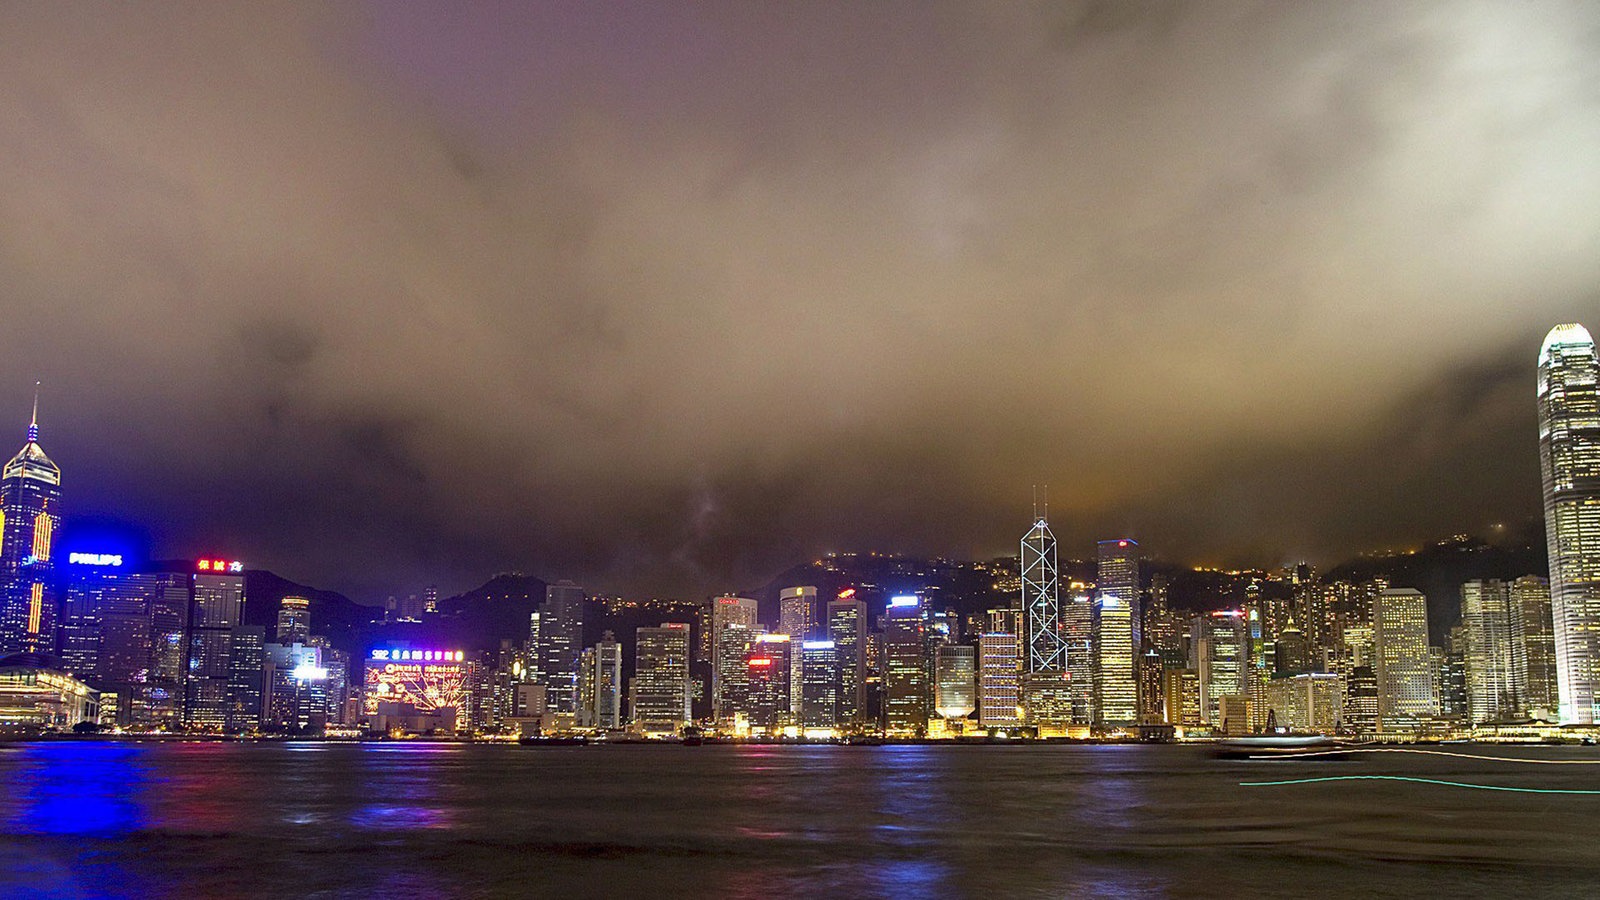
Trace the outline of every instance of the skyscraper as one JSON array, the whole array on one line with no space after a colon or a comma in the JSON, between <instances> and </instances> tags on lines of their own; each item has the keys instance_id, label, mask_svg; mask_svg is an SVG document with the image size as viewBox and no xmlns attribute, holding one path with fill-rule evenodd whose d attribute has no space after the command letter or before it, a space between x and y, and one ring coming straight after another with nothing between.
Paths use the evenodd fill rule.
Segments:
<instances>
[{"instance_id":1,"label":"skyscraper","mask_svg":"<svg viewBox=\"0 0 1600 900\"><path fill-rule=\"evenodd\" d=\"M1132 604L1115 595L1103 595L1095 603L1096 690L1095 703L1097 725L1113 727L1136 724L1139 718L1137 681L1139 657L1134 638L1137 617Z\"/></svg>"},{"instance_id":2,"label":"skyscraper","mask_svg":"<svg viewBox=\"0 0 1600 900\"><path fill-rule=\"evenodd\" d=\"M838 658L835 643L830 640L802 641L800 648L802 678L798 693L801 698L800 726L804 729L826 731L837 728L839 723Z\"/></svg>"},{"instance_id":3,"label":"skyscraper","mask_svg":"<svg viewBox=\"0 0 1600 900\"><path fill-rule=\"evenodd\" d=\"M277 621L275 642L282 645L305 644L309 642L310 628L309 600L297 597L286 597L281 600Z\"/></svg>"},{"instance_id":4,"label":"skyscraper","mask_svg":"<svg viewBox=\"0 0 1600 900\"><path fill-rule=\"evenodd\" d=\"M1039 516L1021 541L1021 603L1027 630L1027 652L1025 666L1027 671L1063 671L1066 665L1064 641L1062 636L1056 540L1044 516Z\"/></svg>"},{"instance_id":5,"label":"skyscraper","mask_svg":"<svg viewBox=\"0 0 1600 900\"><path fill-rule=\"evenodd\" d=\"M1430 659L1428 639L1427 605L1425 596L1414 589L1387 589L1376 599L1373 609L1373 638L1377 700L1378 728L1385 732L1415 730L1422 720L1437 715L1437 698L1434 691L1433 665Z\"/></svg>"},{"instance_id":6,"label":"skyscraper","mask_svg":"<svg viewBox=\"0 0 1600 900\"><path fill-rule=\"evenodd\" d=\"M1214 726L1222 725L1222 702L1225 697L1248 696L1249 668L1249 646L1248 623L1240 610L1223 610L1196 616L1191 620L1190 667L1197 673L1202 721Z\"/></svg>"},{"instance_id":7,"label":"skyscraper","mask_svg":"<svg viewBox=\"0 0 1600 900\"><path fill-rule=\"evenodd\" d=\"M867 614L865 602L857 598L854 589L849 589L827 604L827 627L829 639L834 642L839 668L839 721L842 726L859 725L866 718L867 642Z\"/></svg>"},{"instance_id":8,"label":"skyscraper","mask_svg":"<svg viewBox=\"0 0 1600 900\"><path fill-rule=\"evenodd\" d=\"M884 619L884 634L883 711L885 732L895 735L921 735L925 733L929 714L929 683L928 662L925 644L926 628L921 600L913 595L891 597Z\"/></svg>"},{"instance_id":9,"label":"skyscraper","mask_svg":"<svg viewBox=\"0 0 1600 900\"><path fill-rule=\"evenodd\" d=\"M621 728L622 661L622 646L608 630L593 648L592 660L594 668L591 677L594 694L594 725L601 729L612 730Z\"/></svg>"},{"instance_id":10,"label":"skyscraper","mask_svg":"<svg viewBox=\"0 0 1600 900\"><path fill-rule=\"evenodd\" d=\"M643 734L675 734L690 720L689 670L690 626L686 623L664 623L658 627L641 627L637 629L635 674L630 687L635 728Z\"/></svg>"},{"instance_id":11,"label":"skyscraper","mask_svg":"<svg viewBox=\"0 0 1600 900\"><path fill-rule=\"evenodd\" d=\"M978 655L979 689L978 706L980 725L993 728L1010 728L1018 725L1021 702L1017 635L1006 631L989 631L979 636Z\"/></svg>"},{"instance_id":12,"label":"skyscraper","mask_svg":"<svg viewBox=\"0 0 1600 900\"><path fill-rule=\"evenodd\" d=\"M1558 684L1555 663L1549 581L1536 576L1522 576L1511 585L1514 640L1521 647L1524 670L1523 674L1525 711L1530 715L1548 719L1558 711Z\"/></svg>"},{"instance_id":13,"label":"skyscraper","mask_svg":"<svg viewBox=\"0 0 1600 900\"><path fill-rule=\"evenodd\" d=\"M1462 585L1461 613L1465 639L1464 668L1468 720L1473 723L1510 721L1520 716L1523 705L1523 678L1525 671L1521 649L1513 639L1513 621L1508 586L1499 580L1471 580Z\"/></svg>"},{"instance_id":14,"label":"skyscraper","mask_svg":"<svg viewBox=\"0 0 1600 900\"><path fill-rule=\"evenodd\" d=\"M817 629L816 610L817 588L813 586L796 586L782 589L780 593L780 621L778 633L788 634L795 643L795 650L790 657L790 684L796 686L801 685L803 676L803 653L799 652L799 645L813 637ZM796 689L791 691L791 713L797 721L801 715L802 692Z\"/></svg>"},{"instance_id":15,"label":"skyscraper","mask_svg":"<svg viewBox=\"0 0 1600 900\"><path fill-rule=\"evenodd\" d=\"M54 555L56 534L60 527L61 471L38 444L37 395L24 447L0 470L0 654L11 652L49 653L54 649L55 635Z\"/></svg>"},{"instance_id":16,"label":"skyscraper","mask_svg":"<svg viewBox=\"0 0 1600 900\"><path fill-rule=\"evenodd\" d=\"M1537 386L1540 452L1549 561L1553 631L1561 723L1593 724L1600 720L1600 394L1600 366L1592 336L1579 324L1561 324L1549 331L1539 354Z\"/></svg>"},{"instance_id":17,"label":"skyscraper","mask_svg":"<svg viewBox=\"0 0 1600 900\"><path fill-rule=\"evenodd\" d=\"M942 644L935 649L934 710L942 717L958 727L976 708L976 689L977 669L975 647L963 644Z\"/></svg>"},{"instance_id":18,"label":"skyscraper","mask_svg":"<svg viewBox=\"0 0 1600 900\"><path fill-rule=\"evenodd\" d=\"M538 643L539 651L539 669L547 687L548 710L555 713L577 713L579 698L580 655L583 647L584 589L569 580L547 586L545 601L540 608Z\"/></svg>"},{"instance_id":19,"label":"skyscraper","mask_svg":"<svg viewBox=\"0 0 1600 900\"><path fill-rule=\"evenodd\" d=\"M762 630L757 627L757 600L726 595L713 599L711 621L712 692L713 718L719 721L730 716L734 700L739 696L746 681L745 657L756 634Z\"/></svg>"},{"instance_id":20,"label":"skyscraper","mask_svg":"<svg viewBox=\"0 0 1600 900\"><path fill-rule=\"evenodd\" d=\"M188 641L188 678L184 717L185 724L215 729L226 727L231 719L238 722L249 713L230 710L230 694L249 690L247 671L253 663L258 686L264 633L244 635L236 649L234 631L241 627L246 599L242 564L202 559L196 566L203 570L192 575ZM254 655L254 660L234 661L235 649ZM259 685L255 692L255 712L259 716ZM242 701L248 707L251 699L245 696Z\"/></svg>"}]
</instances>

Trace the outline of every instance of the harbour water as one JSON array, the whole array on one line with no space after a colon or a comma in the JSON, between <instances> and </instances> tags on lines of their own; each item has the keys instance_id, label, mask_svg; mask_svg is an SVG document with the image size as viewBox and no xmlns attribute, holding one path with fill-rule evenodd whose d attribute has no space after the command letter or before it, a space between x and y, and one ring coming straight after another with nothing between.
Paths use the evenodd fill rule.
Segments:
<instances>
[{"instance_id":1,"label":"harbour water","mask_svg":"<svg viewBox=\"0 0 1600 900\"><path fill-rule=\"evenodd\" d=\"M1600 766L1530 764L1426 754L1364 753L1354 760L1223 761L1194 746L604 746L540 748L469 744L155 743L89 741L25 744L0 751L0 897L112 897L787 897L1591 897L1600 895L1600 794L1524 792L1600 790ZM1551 761L1600 762L1596 748L1448 747L1447 751ZM1329 776L1345 780L1246 786ZM1424 782L1344 778L1385 774Z\"/></svg>"}]
</instances>

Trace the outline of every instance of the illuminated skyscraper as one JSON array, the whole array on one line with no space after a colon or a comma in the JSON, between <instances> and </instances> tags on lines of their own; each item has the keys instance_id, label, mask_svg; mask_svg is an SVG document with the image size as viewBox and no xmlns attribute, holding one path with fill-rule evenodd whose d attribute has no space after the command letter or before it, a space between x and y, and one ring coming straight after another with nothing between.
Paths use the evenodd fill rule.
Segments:
<instances>
[{"instance_id":1,"label":"illuminated skyscraper","mask_svg":"<svg viewBox=\"0 0 1600 900\"><path fill-rule=\"evenodd\" d=\"M1065 667L1065 649L1062 636L1056 540L1044 516L1039 516L1021 541L1021 605L1026 619L1027 637L1026 671L1062 671Z\"/></svg>"},{"instance_id":2,"label":"illuminated skyscraper","mask_svg":"<svg viewBox=\"0 0 1600 900\"><path fill-rule=\"evenodd\" d=\"M1525 665L1522 659L1522 649L1513 638L1513 619L1508 586L1499 580L1472 580L1462 585L1461 613L1465 639L1464 668L1468 720L1473 723L1510 721L1520 717L1523 703Z\"/></svg>"},{"instance_id":3,"label":"illuminated skyscraper","mask_svg":"<svg viewBox=\"0 0 1600 900\"><path fill-rule=\"evenodd\" d=\"M1128 539L1100 541L1097 546L1098 560L1096 587L1100 598L1112 597L1127 603L1132 610L1131 653L1138 654L1142 646L1139 547L1135 541Z\"/></svg>"},{"instance_id":4,"label":"illuminated skyscraper","mask_svg":"<svg viewBox=\"0 0 1600 900\"><path fill-rule=\"evenodd\" d=\"M930 694L927 650L925 644L926 630L924 612L920 599L913 595L891 597L884 619L883 713L885 730L888 734L906 736L924 734L928 723Z\"/></svg>"},{"instance_id":5,"label":"illuminated skyscraper","mask_svg":"<svg viewBox=\"0 0 1600 900\"><path fill-rule=\"evenodd\" d=\"M712 700L713 716L718 722L730 717L746 681L745 658L756 634L762 631L757 625L757 600L728 595L715 598L712 602L711 628L712 686Z\"/></svg>"},{"instance_id":6,"label":"illuminated skyscraper","mask_svg":"<svg viewBox=\"0 0 1600 900\"><path fill-rule=\"evenodd\" d=\"M1549 558L1553 632L1561 723L1600 723L1600 392L1600 365L1591 335L1579 324L1563 324L1549 331L1539 354L1537 388L1543 494Z\"/></svg>"},{"instance_id":7,"label":"illuminated skyscraper","mask_svg":"<svg viewBox=\"0 0 1600 900\"><path fill-rule=\"evenodd\" d=\"M1019 635L1006 631L991 631L979 636L978 657L979 685L978 708L980 725L993 728L1010 728L1020 724L1019 715L1021 703L1020 684L1020 667L1017 652Z\"/></svg>"},{"instance_id":8,"label":"illuminated skyscraper","mask_svg":"<svg viewBox=\"0 0 1600 900\"><path fill-rule=\"evenodd\" d=\"M834 642L829 640L803 641L800 648L802 678L799 693L801 697L800 725L807 730L828 730L837 728L839 724L838 658Z\"/></svg>"},{"instance_id":9,"label":"illuminated skyscraper","mask_svg":"<svg viewBox=\"0 0 1600 900\"><path fill-rule=\"evenodd\" d=\"M607 730L621 728L622 664L622 647L609 630L603 635L601 641L592 648L593 652L591 656L593 667L590 680L594 690L594 726Z\"/></svg>"},{"instance_id":10,"label":"illuminated skyscraper","mask_svg":"<svg viewBox=\"0 0 1600 900\"><path fill-rule=\"evenodd\" d=\"M247 671L252 665L256 673L255 712L259 718L259 676L264 633L244 636L237 649L254 655L254 660L234 661L235 642L234 632L241 627L246 599L243 566L237 563L217 560L202 560L196 565L201 571L192 576L188 640L188 670L183 722L187 725L218 729L228 726L231 718L236 724L248 717L251 698L243 697L241 701L246 710L230 712L230 684L233 692L249 690Z\"/></svg>"},{"instance_id":11,"label":"illuminated skyscraper","mask_svg":"<svg viewBox=\"0 0 1600 900\"><path fill-rule=\"evenodd\" d=\"M747 672L743 698L739 704L753 730L774 734L794 722L792 699L800 685L791 678L793 668L790 661L800 650L800 645L785 634L759 634L746 657Z\"/></svg>"},{"instance_id":12,"label":"illuminated skyscraper","mask_svg":"<svg viewBox=\"0 0 1600 900\"><path fill-rule=\"evenodd\" d=\"M865 602L857 598L855 590L849 589L827 604L827 627L829 639L834 642L839 666L839 721L842 726L860 725L866 719L867 641L867 611Z\"/></svg>"},{"instance_id":13,"label":"illuminated skyscraper","mask_svg":"<svg viewBox=\"0 0 1600 900\"><path fill-rule=\"evenodd\" d=\"M1429 653L1426 597L1414 589L1388 589L1378 597L1373 607L1373 638L1377 695L1378 726L1383 732L1412 731L1424 720L1437 714L1433 669Z\"/></svg>"},{"instance_id":14,"label":"illuminated skyscraper","mask_svg":"<svg viewBox=\"0 0 1600 900\"><path fill-rule=\"evenodd\" d=\"M54 651L56 598L53 584L55 536L60 527L61 471L38 444L37 394L25 444L0 471L0 654L11 652L48 653Z\"/></svg>"},{"instance_id":15,"label":"illuminated skyscraper","mask_svg":"<svg viewBox=\"0 0 1600 900\"><path fill-rule=\"evenodd\" d=\"M934 658L935 665L934 708L937 714L958 727L976 708L976 690L977 670L975 647L963 644L942 644L936 648Z\"/></svg>"},{"instance_id":16,"label":"illuminated skyscraper","mask_svg":"<svg viewBox=\"0 0 1600 900\"><path fill-rule=\"evenodd\" d=\"M577 713L579 698L578 688L581 652L583 648L584 589L568 580L547 586L546 598L540 609L538 642L539 670L547 687L548 710L555 713Z\"/></svg>"},{"instance_id":17,"label":"illuminated skyscraper","mask_svg":"<svg viewBox=\"0 0 1600 900\"><path fill-rule=\"evenodd\" d=\"M1528 714L1545 718L1553 716L1558 710L1558 693L1553 638L1549 581L1535 576L1524 576L1513 582L1511 588L1514 640L1521 647L1524 669L1523 680L1525 688L1524 706Z\"/></svg>"},{"instance_id":18,"label":"illuminated skyscraper","mask_svg":"<svg viewBox=\"0 0 1600 900\"><path fill-rule=\"evenodd\" d=\"M276 643L283 645L302 644L308 643L310 634L309 600L297 597L284 597L281 602L277 620L276 635Z\"/></svg>"},{"instance_id":19,"label":"illuminated skyscraper","mask_svg":"<svg viewBox=\"0 0 1600 900\"><path fill-rule=\"evenodd\" d=\"M665 623L658 627L641 627L637 629L635 674L630 687L634 727L643 734L674 734L690 721L689 645L690 627L688 623Z\"/></svg>"},{"instance_id":20,"label":"illuminated skyscraper","mask_svg":"<svg viewBox=\"0 0 1600 900\"><path fill-rule=\"evenodd\" d=\"M1191 668L1197 673L1203 720L1214 727L1222 724L1222 698L1233 696L1249 696L1248 622L1240 610L1214 611L1191 619Z\"/></svg>"},{"instance_id":21,"label":"illuminated skyscraper","mask_svg":"<svg viewBox=\"0 0 1600 900\"><path fill-rule=\"evenodd\" d=\"M789 635L798 648L799 644L815 637L818 629L816 608L817 588L813 586L796 586L782 589L780 593L780 626L777 633ZM799 685L802 681L803 654L797 651L791 654L790 684ZM798 720L801 714L802 692L794 689L791 698L792 706L791 713Z\"/></svg>"},{"instance_id":22,"label":"illuminated skyscraper","mask_svg":"<svg viewBox=\"0 0 1600 900\"><path fill-rule=\"evenodd\" d=\"M1114 727L1136 724L1139 718L1137 681L1139 660L1134 639L1136 615L1133 605L1115 595L1103 595L1095 603L1096 690L1095 707L1097 714L1096 723L1103 726Z\"/></svg>"},{"instance_id":23,"label":"illuminated skyscraper","mask_svg":"<svg viewBox=\"0 0 1600 900\"><path fill-rule=\"evenodd\" d=\"M1098 662L1095 650L1095 622L1094 599L1087 586L1079 582L1072 582L1062 603L1063 645L1064 649L1066 690L1070 706L1069 723L1079 725L1088 725L1096 721L1095 702L1096 687L1095 678Z\"/></svg>"}]
</instances>

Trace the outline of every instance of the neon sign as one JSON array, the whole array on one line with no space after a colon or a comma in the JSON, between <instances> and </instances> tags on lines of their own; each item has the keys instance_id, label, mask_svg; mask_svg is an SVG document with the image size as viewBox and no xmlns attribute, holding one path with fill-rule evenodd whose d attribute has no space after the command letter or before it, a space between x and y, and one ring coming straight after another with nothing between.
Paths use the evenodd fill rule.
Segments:
<instances>
[{"instance_id":1,"label":"neon sign","mask_svg":"<svg viewBox=\"0 0 1600 900\"><path fill-rule=\"evenodd\" d=\"M855 588L848 588L838 593L838 599L843 600L853 599L857 593Z\"/></svg>"},{"instance_id":2,"label":"neon sign","mask_svg":"<svg viewBox=\"0 0 1600 900\"><path fill-rule=\"evenodd\" d=\"M465 661L464 651L418 650L394 648L376 648L371 651L370 659L375 661L419 663L457 663Z\"/></svg>"},{"instance_id":3,"label":"neon sign","mask_svg":"<svg viewBox=\"0 0 1600 900\"><path fill-rule=\"evenodd\" d=\"M917 595L900 595L892 597L889 603L890 607L902 608L916 606L920 603Z\"/></svg>"},{"instance_id":4,"label":"neon sign","mask_svg":"<svg viewBox=\"0 0 1600 900\"><path fill-rule=\"evenodd\" d=\"M203 572L230 574L237 574L244 572L244 564L240 561L234 561L219 559L202 559L197 562L196 567L198 571Z\"/></svg>"},{"instance_id":5,"label":"neon sign","mask_svg":"<svg viewBox=\"0 0 1600 900\"><path fill-rule=\"evenodd\" d=\"M835 642L831 640L819 640L815 641L808 641L802 642L802 650L806 651L819 650L830 650L835 649Z\"/></svg>"},{"instance_id":6,"label":"neon sign","mask_svg":"<svg viewBox=\"0 0 1600 900\"><path fill-rule=\"evenodd\" d=\"M771 667L773 664L773 658L753 658L748 661L748 665L753 668L760 668Z\"/></svg>"},{"instance_id":7,"label":"neon sign","mask_svg":"<svg viewBox=\"0 0 1600 900\"><path fill-rule=\"evenodd\" d=\"M123 565L123 556L119 554L106 554L70 552L68 559L69 564L96 566L119 567Z\"/></svg>"}]
</instances>

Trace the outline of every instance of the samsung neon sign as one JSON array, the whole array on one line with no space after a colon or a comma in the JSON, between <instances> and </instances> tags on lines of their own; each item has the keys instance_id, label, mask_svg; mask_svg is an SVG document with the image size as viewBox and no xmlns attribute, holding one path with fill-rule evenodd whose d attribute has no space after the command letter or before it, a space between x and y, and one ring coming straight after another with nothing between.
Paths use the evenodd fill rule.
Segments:
<instances>
[{"instance_id":1,"label":"samsung neon sign","mask_svg":"<svg viewBox=\"0 0 1600 900\"><path fill-rule=\"evenodd\" d=\"M68 560L69 564L93 566L119 567L123 565L123 556L119 554L103 554L74 552L69 554Z\"/></svg>"},{"instance_id":2,"label":"samsung neon sign","mask_svg":"<svg viewBox=\"0 0 1600 900\"><path fill-rule=\"evenodd\" d=\"M378 648L371 651L370 658L375 661L398 662L414 662L418 663L437 662L445 663L465 661L464 651L415 650L409 649Z\"/></svg>"}]
</instances>

